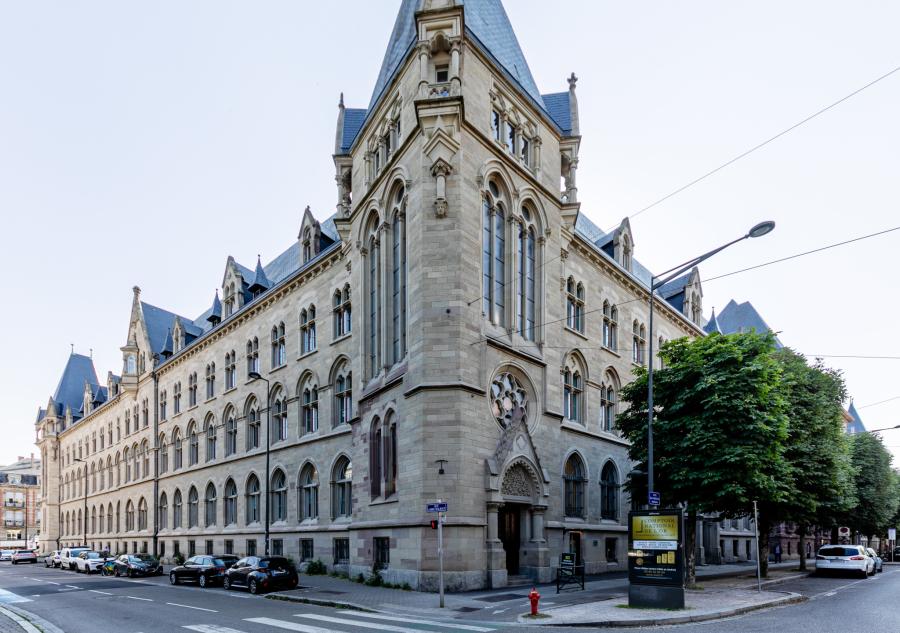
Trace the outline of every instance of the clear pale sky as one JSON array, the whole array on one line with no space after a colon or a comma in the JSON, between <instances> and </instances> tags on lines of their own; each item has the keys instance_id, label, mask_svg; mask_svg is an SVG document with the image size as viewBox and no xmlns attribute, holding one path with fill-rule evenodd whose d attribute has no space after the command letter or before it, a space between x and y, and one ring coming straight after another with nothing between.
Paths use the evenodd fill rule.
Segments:
<instances>
[{"instance_id":1,"label":"clear pale sky","mask_svg":"<svg viewBox=\"0 0 900 633\"><path fill-rule=\"evenodd\" d=\"M350 0L342 3L285 1L23 2L0 0L0 255L4 270L0 326L5 342L0 375L0 464L33 451L35 413L54 390L71 348L93 354L99 375L120 371L133 285L141 285L144 300L193 318L209 306L229 254L251 267L258 252L266 262L295 240L306 204L321 220L333 212L336 197L331 156L339 92L351 107L366 107L400 2ZM506 8L541 92L565 91L568 73L577 72L583 141L578 174L582 212L605 228L900 64L896 29L900 21L900 4L893 2L760 1L752 3L697 1L643 3L507 0ZM741 243L702 266L706 277L900 224L900 77L899 72L725 170L632 220L637 258L658 272L738 236L760 219L774 219L779 227L767 238ZM729 299L751 300L785 343L809 355L900 355L897 341L899 232L704 285L704 309L723 308ZM858 407L900 395L900 360L826 359L843 370ZM869 429L900 424L900 400L860 410ZM900 452L900 431L884 434L887 445Z\"/></svg>"}]
</instances>

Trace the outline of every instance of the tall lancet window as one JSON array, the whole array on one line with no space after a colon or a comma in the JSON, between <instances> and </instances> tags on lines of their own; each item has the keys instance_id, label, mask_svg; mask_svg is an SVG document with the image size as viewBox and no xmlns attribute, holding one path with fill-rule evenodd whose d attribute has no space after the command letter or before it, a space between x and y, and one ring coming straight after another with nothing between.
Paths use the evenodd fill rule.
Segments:
<instances>
[{"instance_id":1,"label":"tall lancet window","mask_svg":"<svg viewBox=\"0 0 900 633\"><path fill-rule=\"evenodd\" d=\"M406 281L407 277L406 246L406 227L404 207L405 188L399 187L393 199L392 220L391 284L392 288L392 320L391 325L392 333L392 362L397 363L404 357L406 350Z\"/></svg>"},{"instance_id":2,"label":"tall lancet window","mask_svg":"<svg viewBox=\"0 0 900 633\"><path fill-rule=\"evenodd\" d=\"M517 253L518 277L518 294L516 303L517 317L517 329L524 338L531 341L535 341L535 314L536 282L536 233L532 220L532 213L528 208L522 207L522 223L519 230Z\"/></svg>"},{"instance_id":3,"label":"tall lancet window","mask_svg":"<svg viewBox=\"0 0 900 633\"><path fill-rule=\"evenodd\" d=\"M492 181L489 185L489 191L483 199L483 255L482 259L483 275L483 313L494 323L501 326L505 324L505 280L506 244L505 205L497 184Z\"/></svg>"},{"instance_id":4,"label":"tall lancet window","mask_svg":"<svg viewBox=\"0 0 900 633\"><path fill-rule=\"evenodd\" d=\"M366 249L367 307L367 335L366 356L368 360L368 374L371 378L378 373L381 361L380 348L380 334L381 320L380 316L381 308L382 285L380 265L380 246L378 232L378 219L376 215L370 219L367 231Z\"/></svg>"}]
</instances>

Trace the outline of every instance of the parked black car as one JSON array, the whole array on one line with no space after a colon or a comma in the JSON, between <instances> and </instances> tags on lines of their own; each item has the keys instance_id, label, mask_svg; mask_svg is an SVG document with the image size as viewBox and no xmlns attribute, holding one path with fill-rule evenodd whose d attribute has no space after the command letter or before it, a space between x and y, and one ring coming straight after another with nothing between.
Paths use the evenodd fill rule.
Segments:
<instances>
[{"instance_id":1,"label":"parked black car","mask_svg":"<svg viewBox=\"0 0 900 633\"><path fill-rule=\"evenodd\" d=\"M124 554L116 558L115 575L120 576L124 575L129 577L159 575L163 574L163 568L159 561L150 554Z\"/></svg>"},{"instance_id":2,"label":"parked black car","mask_svg":"<svg viewBox=\"0 0 900 633\"><path fill-rule=\"evenodd\" d=\"M195 582L204 588L210 585L222 583L226 570L238 561L238 557L231 555L216 556L210 555L198 555L190 558L181 565L172 569L169 574L170 583L174 585L183 582Z\"/></svg>"},{"instance_id":3,"label":"parked black car","mask_svg":"<svg viewBox=\"0 0 900 633\"><path fill-rule=\"evenodd\" d=\"M225 572L223 583L225 590L234 587L247 587L250 593L255 594L267 591L281 589L295 589L298 584L298 573L295 566L285 558L277 556L263 557L249 556L239 560Z\"/></svg>"}]
</instances>

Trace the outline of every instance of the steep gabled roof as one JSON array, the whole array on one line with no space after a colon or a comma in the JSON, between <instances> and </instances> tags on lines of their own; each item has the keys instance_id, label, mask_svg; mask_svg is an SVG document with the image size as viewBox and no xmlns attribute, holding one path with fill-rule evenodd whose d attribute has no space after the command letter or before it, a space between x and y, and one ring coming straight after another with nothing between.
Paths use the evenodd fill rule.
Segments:
<instances>
[{"instance_id":1,"label":"steep gabled roof","mask_svg":"<svg viewBox=\"0 0 900 633\"><path fill-rule=\"evenodd\" d=\"M141 305L152 353L162 353L166 348L166 342L170 335L170 330L173 326L176 318L180 318L186 333L195 336L202 334L202 328L194 324L191 319L183 317L164 309L142 301Z\"/></svg>"},{"instance_id":2,"label":"steep gabled roof","mask_svg":"<svg viewBox=\"0 0 900 633\"><path fill-rule=\"evenodd\" d=\"M846 428L848 433L857 434L866 432L866 428L852 401L851 401L848 412L853 419L853 421L848 423Z\"/></svg>"},{"instance_id":3,"label":"steep gabled roof","mask_svg":"<svg viewBox=\"0 0 900 633\"><path fill-rule=\"evenodd\" d=\"M563 135L570 135L572 132L571 109L570 102L570 91L555 93L542 95L543 102L548 113L563 133Z\"/></svg>"},{"instance_id":4,"label":"steep gabled roof","mask_svg":"<svg viewBox=\"0 0 900 633\"><path fill-rule=\"evenodd\" d=\"M466 31L521 90L541 108L547 110L503 6L501 0L457 0L457 4L463 5ZM402 0L370 101L368 112L372 111L379 101L387 87L393 80L417 39L415 13L421 9L422 0Z\"/></svg>"},{"instance_id":5,"label":"steep gabled roof","mask_svg":"<svg viewBox=\"0 0 900 633\"><path fill-rule=\"evenodd\" d=\"M368 109L352 108L345 108L344 114L339 153L344 154L348 153L365 121L368 113Z\"/></svg>"},{"instance_id":6,"label":"steep gabled roof","mask_svg":"<svg viewBox=\"0 0 900 633\"><path fill-rule=\"evenodd\" d=\"M713 309L712 314L709 320L703 329L708 334L716 333L723 334L723 332L720 327L716 316L715 309Z\"/></svg>"},{"instance_id":7,"label":"steep gabled roof","mask_svg":"<svg viewBox=\"0 0 900 633\"><path fill-rule=\"evenodd\" d=\"M94 384L98 382L96 372L91 358L80 354L72 353L69 357L62 375L53 396L53 400L57 407L57 415L63 415L68 406L75 415L81 410L83 404L84 390L85 383Z\"/></svg>"},{"instance_id":8,"label":"steep gabled roof","mask_svg":"<svg viewBox=\"0 0 900 633\"><path fill-rule=\"evenodd\" d=\"M720 329L725 334L730 334L738 332L748 332L754 330L761 333L774 330L768 325L755 308L749 301L739 304L732 299L716 318ZM776 336L776 347L783 347L780 341Z\"/></svg>"}]
</instances>

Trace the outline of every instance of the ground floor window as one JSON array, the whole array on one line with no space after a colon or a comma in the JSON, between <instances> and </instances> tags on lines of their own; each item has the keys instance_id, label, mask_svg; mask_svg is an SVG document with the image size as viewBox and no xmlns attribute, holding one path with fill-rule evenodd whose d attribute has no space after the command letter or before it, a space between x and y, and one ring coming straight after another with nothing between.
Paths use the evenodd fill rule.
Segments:
<instances>
[{"instance_id":1,"label":"ground floor window","mask_svg":"<svg viewBox=\"0 0 900 633\"><path fill-rule=\"evenodd\" d=\"M160 541L158 546L159 550L159 557L161 558L165 556L166 547L165 546L165 541Z\"/></svg>"},{"instance_id":2,"label":"ground floor window","mask_svg":"<svg viewBox=\"0 0 900 633\"><path fill-rule=\"evenodd\" d=\"M390 541L389 537L374 537L374 551L375 559L374 561L376 569L383 569L388 567L390 560Z\"/></svg>"},{"instance_id":3,"label":"ground floor window","mask_svg":"<svg viewBox=\"0 0 900 633\"><path fill-rule=\"evenodd\" d=\"M272 555L279 556L283 555L283 539L272 539Z\"/></svg>"},{"instance_id":4,"label":"ground floor window","mask_svg":"<svg viewBox=\"0 0 900 633\"><path fill-rule=\"evenodd\" d=\"M736 558L738 558L740 554L739 553L739 541L736 539L734 539L732 544L733 548L733 553Z\"/></svg>"},{"instance_id":5,"label":"ground floor window","mask_svg":"<svg viewBox=\"0 0 900 633\"><path fill-rule=\"evenodd\" d=\"M247 553L246 551L247 556L255 556L257 548L256 547L257 544L255 539L247 539L246 545Z\"/></svg>"},{"instance_id":6,"label":"ground floor window","mask_svg":"<svg viewBox=\"0 0 900 633\"><path fill-rule=\"evenodd\" d=\"M335 538L333 541L333 555L335 564L345 563L349 562L349 538Z\"/></svg>"},{"instance_id":7,"label":"ground floor window","mask_svg":"<svg viewBox=\"0 0 900 633\"><path fill-rule=\"evenodd\" d=\"M213 540L206 540L205 543L205 554L208 555L212 555L213 553Z\"/></svg>"},{"instance_id":8,"label":"ground floor window","mask_svg":"<svg viewBox=\"0 0 900 633\"><path fill-rule=\"evenodd\" d=\"M749 560L751 559L751 544L749 540L745 541L746 558Z\"/></svg>"},{"instance_id":9,"label":"ground floor window","mask_svg":"<svg viewBox=\"0 0 900 633\"><path fill-rule=\"evenodd\" d=\"M147 541L143 541L141 545L141 552L146 554L147 552L148 554L148 543Z\"/></svg>"},{"instance_id":10,"label":"ground floor window","mask_svg":"<svg viewBox=\"0 0 900 633\"><path fill-rule=\"evenodd\" d=\"M174 541L173 546L174 556L178 557L180 554L180 542L178 541Z\"/></svg>"},{"instance_id":11,"label":"ground floor window","mask_svg":"<svg viewBox=\"0 0 900 633\"><path fill-rule=\"evenodd\" d=\"M617 554L618 548L618 539L613 537L611 538L605 538L605 554L607 562L618 562Z\"/></svg>"},{"instance_id":12,"label":"ground floor window","mask_svg":"<svg viewBox=\"0 0 900 633\"><path fill-rule=\"evenodd\" d=\"M224 544L225 554L234 555L234 541L230 539L225 539Z\"/></svg>"},{"instance_id":13,"label":"ground floor window","mask_svg":"<svg viewBox=\"0 0 900 633\"><path fill-rule=\"evenodd\" d=\"M192 539L188 541L188 557L192 557L196 555L196 541Z\"/></svg>"},{"instance_id":14,"label":"ground floor window","mask_svg":"<svg viewBox=\"0 0 900 633\"><path fill-rule=\"evenodd\" d=\"M300 539L300 547L301 561L309 561L313 560L314 552L313 539Z\"/></svg>"}]
</instances>

